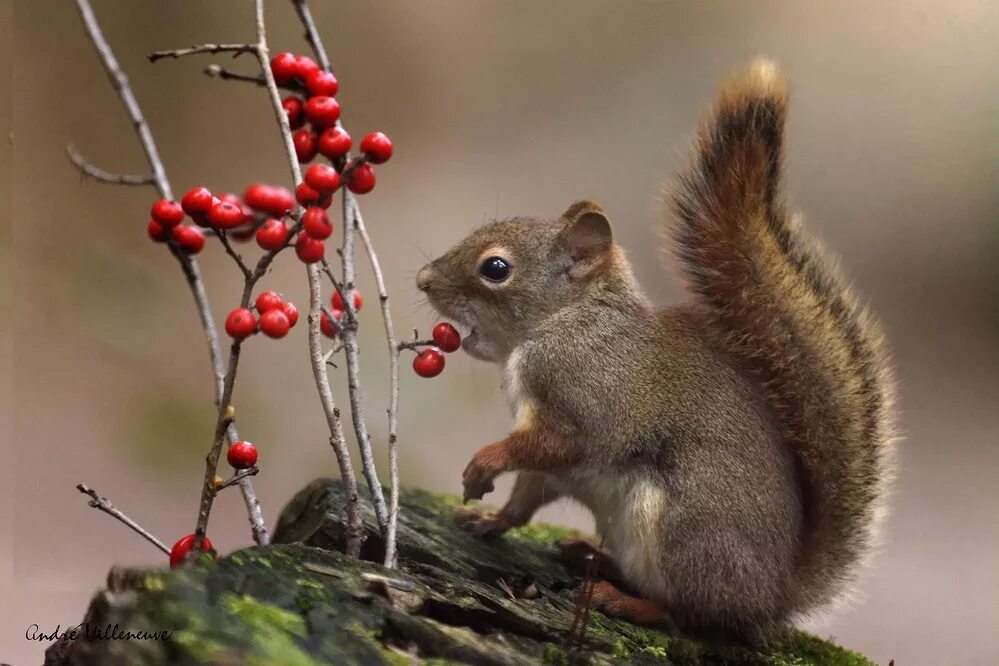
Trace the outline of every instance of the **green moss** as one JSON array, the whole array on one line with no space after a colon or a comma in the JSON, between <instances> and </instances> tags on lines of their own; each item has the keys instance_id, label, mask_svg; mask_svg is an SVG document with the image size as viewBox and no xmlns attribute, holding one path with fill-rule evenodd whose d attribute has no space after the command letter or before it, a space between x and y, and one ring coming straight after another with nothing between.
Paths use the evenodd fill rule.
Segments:
<instances>
[{"instance_id":1,"label":"green moss","mask_svg":"<svg viewBox=\"0 0 999 666\"><path fill-rule=\"evenodd\" d=\"M541 523L527 523L529 524L510 530L505 537L517 540L526 541L542 545L550 545L561 539L574 536L580 536L582 533L577 530L565 527Z\"/></svg>"},{"instance_id":2,"label":"green moss","mask_svg":"<svg viewBox=\"0 0 999 666\"><path fill-rule=\"evenodd\" d=\"M806 666L812 664L820 664L832 666L875 666L868 659L858 653L842 648L805 632L795 631L767 657L765 663L769 666Z\"/></svg>"},{"instance_id":3,"label":"green moss","mask_svg":"<svg viewBox=\"0 0 999 666\"><path fill-rule=\"evenodd\" d=\"M542 657L543 663L555 666L569 666L569 656L564 650L557 646L552 644L549 644L545 646Z\"/></svg>"},{"instance_id":4,"label":"green moss","mask_svg":"<svg viewBox=\"0 0 999 666\"><path fill-rule=\"evenodd\" d=\"M395 652L386 648L378 632L359 623L353 623L347 626L347 630L368 644L377 651L386 663L392 666L409 666L413 662L401 654Z\"/></svg>"},{"instance_id":5,"label":"green moss","mask_svg":"<svg viewBox=\"0 0 999 666\"><path fill-rule=\"evenodd\" d=\"M159 592L164 590L166 586L166 576L160 573L149 573L143 578L142 587L146 592Z\"/></svg>"},{"instance_id":6,"label":"green moss","mask_svg":"<svg viewBox=\"0 0 999 666\"><path fill-rule=\"evenodd\" d=\"M625 643L625 641L621 639L617 639L614 643L613 648L611 652L611 656L623 659L630 659L631 655L631 652Z\"/></svg>"},{"instance_id":7,"label":"green moss","mask_svg":"<svg viewBox=\"0 0 999 666\"><path fill-rule=\"evenodd\" d=\"M281 664L289 666L312 666L317 663L295 642L294 637L303 638L306 633L306 624L301 616L273 605L262 602L248 595L225 594L222 598L222 607L241 622L244 630L252 637L253 650L247 654L245 663L251 666L274 664Z\"/></svg>"}]
</instances>

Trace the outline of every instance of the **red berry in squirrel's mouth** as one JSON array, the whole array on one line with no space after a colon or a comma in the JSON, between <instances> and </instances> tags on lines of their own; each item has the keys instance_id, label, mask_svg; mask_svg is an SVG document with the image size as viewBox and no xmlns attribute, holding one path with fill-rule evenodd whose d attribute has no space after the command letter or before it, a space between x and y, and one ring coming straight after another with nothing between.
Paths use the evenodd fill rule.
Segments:
<instances>
[{"instance_id":1,"label":"red berry in squirrel's mouth","mask_svg":"<svg viewBox=\"0 0 999 666\"><path fill-rule=\"evenodd\" d=\"M426 378L431 378L437 376L443 371L445 364L445 358L443 354L440 350L433 348L428 348L423 350L414 358L413 365L414 371L420 376Z\"/></svg>"},{"instance_id":2,"label":"red berry in squirrel's mouth","mask_svg":"<svg viewBox=\"0 0 999 666\"><path fill-rule=\"evenodd\" d=\"M226 200L222 200L212 206L208 213L208 220L211 225L220 229L231 229L240 225L246 220L241 204Z\"/></svg>"},{"instance_id":3,"label":"red berry in squirrel's mouth","mask_svg":"<svg viewBox=\"0 0 999 666\"><path fill-rule=\"evenodd\" d=\"M306 208L302 218L304 232L313 238L323 240L329 237L333 232L333 225L325 209L316 206Z\"/></svg>"},{"instance_id":4,"label":"red berry in squirrel's mouth","mask_svg":"<svg viewBox=\"0 0 999 666\"><path fill-rule=\"evenodd\" d=\"M227 460L232 467L239 470L251 468L256 464L258 457L257 449L252 443L245 441L237 441L232 443L227 453Z\"/></svg>"},{"instance_id":5,"label":"red berry in squirrel's mouth","mask_svg":"<svg viewBox=\"0 0 999 666\"><path fill-rule=\"evenodd\" d=\"M331 297L331 305L334 310L344 310L344 305L342 297L338 290L333 290ZM355 312L360 311L364 302L358 289L353 290L353 297L352 299Z\"/></svg>"},{"instance_id":6,"label":"red berry in squirrel's mouth","mask_svg":"<svg viewBox=\"0 0 999 666\"><path fill-rule=\"evenodd\" d=\"M338 127L332 127L324 130L320 136L318 148L319 152L331 160L345 156L350 150L352 143L350 135L344 130Z\"/></svg>"},{"instance_id":7,"label":"red berry in squirrel's mouth","mask_svg":"<svg viewBox=\"0 0 999 666\"><path fill-rule=\"evenodd\" d=\"M341 179L339 174L332 166L324 164L313 164L307 170L304 177L305 182L312 188L324 195L329 194L335 191L340 187Z\"/></svg>"},{"instance_id":8,"label":"red berry in squirrel's mouth","mask_svg":"<svg viewBox=\"0 0 999 666\"><path fill-rule=\"evenodd\" d=\"M270 251L275 251L284 247L287 242L289 234L288 227L281 221L273 218L265 221L256 232L256 241L261 248Z\"/></svg>"},{"instance_id":9,"label":"red berry in squirrel's mouth","mask_svg":"<svg viewBox=\"0 0 999 666\"><path fill-rule=\"evenodd\" d=\"M338 81L332 73L318 70L308 75L304 83L310 94L314 96L335 96L338 90Z\"/></svg>"},{"instance_id":10,"label":"red berry in squirrel's mouth","mask_svg":"<svg viewBox=\"0 0 999 666\"><path fill-rule=\"evenodd\" d=\"M255 306L257 310L261 314L270 310L281 308L284 301L278 293L273 291L265 291L259 294L255 302Z\"/></svg>"},{"instance_id":11,"label":"red berry in squirrel's mouth","mask_svg":"<svg viewBox=\"0 0 999 666\"><path fill-rule=\"evenodd\" d=\"M335 309L331 311L333 316L333 320L332 322L325 312L321 314L320 325L320 329L323 334L331 338L335 338L338 334L341 327L343 316L342 310Z\"/></svg>"},{"instance_id":12,"label":"red berry in squirrel's mouth","mask_svg":"<svg viewBox=\"0 0 999 666\"><path fill-rule=\"evenodd\" d=\"M391 141L388 136L381 132L373 132L366 135L362 140L360 145L360 149L371 163L376 164L381 164L388 161L391 157L393 153L393 146Z\"/></svg>"},{"instance_id":13,"label":"red berry in squirrel's mouth","mask_svg":"<svg viewBox=\"0 0 999 666\"><path fill-rule=\"evenodd\" d=\"M303 233L298 235L295 245L296 254L301 261L307 264L318 262L324 257L325 249L324 241L312 237L307 234Z\"/></svg>"},{"instance_id":14,"label":"red berry in squirrel's mouth","mask_svg":"<svg viewBox=\"0 0 999 666\"><path fill-rule=\"evenodd\" d=\"M304 111L304 102L299 98L294 96L290 96L282 100L282 106L285 112L290 129L295 130L300 128L305 124Z\"/></svg>"},{"instance_id":15,"label":"red berry in squirrel's mouth","mask_svg":"<svg viewBox=\"0 0 999 666\"><path fill-rule=\"evenodd\" d=\"M316 156L318 149L318 138L317 134L309 129L304 128L295 132L293 136L293 142L299 162L309 162Z\"/></svg>"},{"instance_id":16,"label":"red berry in squirrel's mouth","mask_svg":"<svg viewBox=\"0 0 999 666\"><path fill-rule=\"evenodd\" d=\"M436 325L433 330L432 335L434 342L442 351L450 353L459 349L461 345L461 337L458 331L452 324L445 322L441 322Z\"/></svg>"},{"instance_id":17,"label":"red berry in squirrel's mouth","mask_svg":"<svg viewBox=\"0 0 999 666\"><path fill-rule=\"evenodd\" d=\"M288 319L290 327L294 327L298 320L299 316L297 307L291 302L286 301L282 303L281 309Z\"/></svg>"},{"instance_id":18,"label":"red berry in squirrel's mouth","mask_svg":"<svg viewBox=\"0 0 999 666\"><path fill-rule=\"evenodd\" d=\"M349 190L356 194L365 194L374 189L376 181L374 170L368 163L362 163L353 168L345 178L346 185Z\"/></svg>"},{"instance_id":19,"label":"red berry in squirrel's mouth","mask_svg":"<svg viewBox=\"0 0 999 666\"><path fill-rule=\"evenodd\" d=\"M203 249L205 241L204 234L199 228L188 225L181 225L172 228L171 233L173 239L184 253L192 255L199 253Z\"/></svg>"},{"instance_id":20,"label":"red berry in squirrel's mouth","mask_svg":"<svg viewBox=\"0 0 999 666\"><path fill-rule=\"evenodd\" d=\"M183 563L188 553L193 549L195 538L194 533L181 538L175 543L170 552L169 560L171 568L176 568ZM202 541L201 552L210 552L215 550L209 538L205 536Z\"/></svg>"},{"instance_id":21,"label":"red berry in squirrel's mouth","mask_svg":"<svg viewBox=\"0 0 999 666\"><path fill-rule=\"evenodd\" d=\"M270 67L276 83L280 85L289 83L296 76L298 69L296 56L288 52L278 53L271 61Z\"/></svg>"},{"instance_id":22,"label":"red berry in squirrel's mouth","mask_svg":"<svg viewBox=\"0 0 999 666\"><path fill-rule=\"evenodd\" d=\"M160 223L154 220L149 220L147 227L147 233L150 239L156 242L165 242L168 237L168 233L167 228L163 227Z\"/></svg>"},{"instance_id":23,"label":"red berry in squirrel's mouth","mask_svg":"<svg viewBox=\"0 0 999 666\"><path fill-rule=\"evenodd\" d=\"M181 205L184 212L193 217L207 214L213 203L213 196L210 190L202 186L198 186L189 190L183 197L181 201Z\"/></svg>"},{"instance_id":24,"label":"red berry in squirrel's mouth","mask_svg":"<svg viewBox=\"0 0 999 666\"><path fill-rule=\"evenodd\" d=\"M240 307L231 311L227 317L225 323L225 329L228 335L237 340L242 340L256 332L256 319L250 310L246 308Z\"/></svg>"},{"instance_id":25,"label":"red berry in squirrel's mouth","mask_svg":"<svg viewBox=\"0 0 999 666\"><path fill-rule=\"evenodd\" d=\"M261 314L258 325L261 332L268 336L275 339L284 337L288 332L291 326L289 319L282 309L278 308L265 311Z\"/></svg>"},{"instance_id":26,"label":"red berry in squirrel's mouth","mask_svg":"<svg viewBox=\"0 0 999 666\"><path fill-rule=\"evenodd\" d=\"M181 223L184 218L184 212L182 206L175 201L164 199L160 199L153 204L150 212L152 219L156 221L164 227L172 227Z\"/></svg>"},{"instance_id":27,"label":"red berry in squirrel's mouth","mask_svg":"<svg viewBox=\"0 0 999 666\"><path fill-rule=\"evenodd\" d=\"M309 98L306 103L304 111L307 119L317 127L326 127L334 125L340 117L340 107L338 102L332 97L324 95L318 95Z\"/></svg>"}]
</instances>

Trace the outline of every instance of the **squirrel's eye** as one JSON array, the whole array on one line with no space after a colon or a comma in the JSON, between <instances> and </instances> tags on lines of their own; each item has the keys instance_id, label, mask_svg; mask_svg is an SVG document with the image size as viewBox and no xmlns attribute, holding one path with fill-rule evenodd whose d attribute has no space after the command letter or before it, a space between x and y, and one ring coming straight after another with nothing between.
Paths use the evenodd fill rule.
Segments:
<instances>
[{"instance_id":1,"label":"squirrel's eye","mask_svg":"<svg viewBox=\"0 0 999 666\"><path fill-rule=\"evenodd\" d=\"M505 280L509 277L511 270L510 264L504 259L498 256L492 256L483 261L479 268L479 273L485 278L493 282L501 282Z\"/></svg>"}]
</instances>

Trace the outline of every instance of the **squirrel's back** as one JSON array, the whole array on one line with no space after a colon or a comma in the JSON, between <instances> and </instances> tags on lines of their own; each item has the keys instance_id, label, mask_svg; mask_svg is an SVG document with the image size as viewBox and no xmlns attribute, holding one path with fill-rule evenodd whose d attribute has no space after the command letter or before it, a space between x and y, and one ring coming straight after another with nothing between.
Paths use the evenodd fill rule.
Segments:
<instances>
[{"instance_id":1,"label":"squirrel's back","mask_svg":"<svg viewBox=\"0 0 999 666\"><path fill-rule=\"evenodd\" d=\"M893 384L880 330L818 247L802 238L781 199L782 140L786 113L786 88L774 64L762 60L725 86L713 113L701 126L693 162L670 197L677 217L673 235L692 291L705 313L705 330L713 342L729 353L761 388L775 414L784 439L799 459L803 477L804 521L793 606L800 613L829 602L853 579L859 562L869 553L892 471L893 447Z\"/></svg>"}]
</instances>

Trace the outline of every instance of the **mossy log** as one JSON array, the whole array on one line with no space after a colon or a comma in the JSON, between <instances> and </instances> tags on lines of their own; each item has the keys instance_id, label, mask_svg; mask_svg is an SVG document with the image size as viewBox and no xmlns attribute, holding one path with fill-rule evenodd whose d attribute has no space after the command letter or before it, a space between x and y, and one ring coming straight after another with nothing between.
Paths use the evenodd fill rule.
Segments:
<instances>
[{"instance_id":1,"label":"mossy log","mask_svg":"<svg viewBox=\"0 0 999 666\"><path fill-rule=\"evenodd\" d=\"M511 531L501 539L481 540L460 529L450 517L456 499L416 490L403 492L398 534L400 569L391 572L370 561L356 561L342 555L344 498L339 482L319 478L297 494L281 513L272 547L249 547L214 560L205 556L192 569L172 571L113 568L106 588L95 595L76 640L58 640L46 652L46 664L279 664L284 666L320 664L664 664L867 665L865 657L799 631L765 652L698 642L592 613L581 646L574 645L570 637L581 581L564 567L551 543L571 531L538 523ZM378 562L383 551L369 503L363 503L367 535L362 556Z\"/></svg>"}]
</instances>

